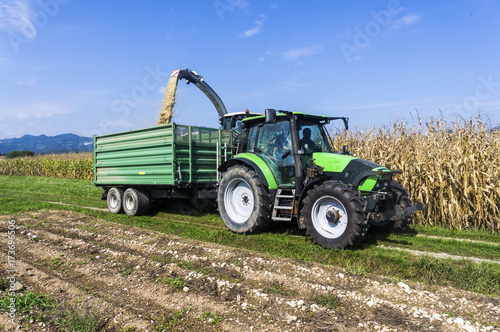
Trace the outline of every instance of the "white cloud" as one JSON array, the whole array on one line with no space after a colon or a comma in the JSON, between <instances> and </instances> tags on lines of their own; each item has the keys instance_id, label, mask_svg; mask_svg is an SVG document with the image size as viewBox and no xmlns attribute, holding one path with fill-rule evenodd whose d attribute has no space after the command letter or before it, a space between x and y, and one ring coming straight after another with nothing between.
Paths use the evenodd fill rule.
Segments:
<instances>
[{"instance_id":1,"label":"white cloud","mask_svg":"<svg viewBox=\"0 0 500 332\"><path fill-rule=\"evenodd\" d=\"M310 46L307 46L299 48L293 48L283 52L283 58L287 60L295 60L301 57L306 56L311 56L320 53L322 49L321 45L314 45Z\"/></svg>"},{"instance_id":2,"label":"white cloud","mask_svg":"<svg viewBox=\"0 0 500 332\"><path fill-rule=\"evenodd\" d=\"M421 18L422 17L416 14L408 14L400 19L392 21L390 28L394 30L398 30L403 27L412 25L418 22Z\"/></svg>"},{"instance_id":3,"label":"white cloud","mask_svg":"<svg viewBox=\"0 0 500 332\"><path fill-rule=\"evenodd\" d=\"M266 21L268 17L262 14L260 15L261 19L262 20L255 21L255 26L252 28L243 32L238 36L241 37L246 38L251 37L263 31L264 21Z\"/></svg>"},{"instance_id":4,"label":"white cloud","mask_svg":"<svg viewBox=\"0 0 500 332\"><path fill-rule=\"evenodd\" d=\"M227 5L228 3L229 7L236 9L245 9L247 6L248 8L248 2L244 0L227 0Z\"/></svg>"},{"instance_id":5,"label":"white cloud","mask_svg":"<svg viewBox=\"0 0 500 332\"><path fill-rule=\"evenodd\" d=\"M15 119L19 120L24 121L28 119L45 119L53 117L57 115L64 114L68 114L72 112L65 106L61 104L51 103L45 102L41 102L36 104L4 109L0 114L0 120L9 119Z\"/></svg>"},{"instance_id":6,"label":"white cloud","mask_svg":"<svg viewBox=\"0 0 500 332\"><path fill-rule=\"evenodd\" d=\"M27 0L2 0L0 3L0 31L3 31L9 34L15 34L20 35L29 40L33 40L36 36L37 32L32 20L32 11Z\"/></svg>"},{"instance_id":7,"label":"white cloud","mask_svg":"<svg viewBox=\"0 0 500 332\"><path fill-rule=\"evenodd\" d=\"M246 38L251 37L261 32L263 27L263 24L260 22L256 21L255 23L257 24L255 27L245 31L246 32L241 33L240 36Z\"/></svg>"}]
</instances>

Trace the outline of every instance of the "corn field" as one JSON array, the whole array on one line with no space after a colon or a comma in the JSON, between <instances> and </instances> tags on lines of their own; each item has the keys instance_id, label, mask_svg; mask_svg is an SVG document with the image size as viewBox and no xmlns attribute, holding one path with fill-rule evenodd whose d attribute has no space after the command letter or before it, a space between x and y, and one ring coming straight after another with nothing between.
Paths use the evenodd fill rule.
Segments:
<instances>
[{"instance_id":1,"label":"corn field","mask_svg":"<svg viewBox=\"0 0 500 332\"><path fill-rule=\"evenodd\" d=\"M431 120L423 125L421 120L417 125L410 126L405 122L396 122L390 127L358 131L338 132L332 136L335 148L339 151L343 145L347 145L356 157L367 159L392 169L399 169L404 172L395 178L407 188L413 201L420 201L427 205L427 210L414 214L414 222L421 225L440 226L452 229L483 229L496 233L500 232L500 156L500 131L489 131L478 116L475 122L450 123L440 120ZM11 159L0 162L0 175L30 175L93 180L93 155L89 153L78 154L50 155Z\"/></svg>"},{"instance_id":2,"label":"corn field","mask_svg":"<svg viewBox=\"0 0 500 332\"><path fill-rule=\"evenodd\" d=\"M338 151L343 145L348 145L356 157L367 159L392 169L399 169L404 172L395 179L406 187L413 201L420 201L427 205L427 209L414 215L414 222L421 225L440 226L452 229L482 229L498 233L500 229L500 157L500 131L489 131L478 116L475 122L450 123L440 120L431 120L423 126L421 119L418 124L408 128L406 122L395 122L391 128L374 129L355 132L336 133L332 138Z\"/></svg>"},{"instance_id":3,"label":"corn field","mask_svg":"<svg viewBox=\"0 0 500 332\"><path fill-rule=\"evenodd\" d=\"M78 179L93 180L93 153L71 153L69 154L40 155L33 157L29 157L9 159L0 162L0 175L27 175L40 176L55 177L71 179Z\"/></svg>"}]
</instances>

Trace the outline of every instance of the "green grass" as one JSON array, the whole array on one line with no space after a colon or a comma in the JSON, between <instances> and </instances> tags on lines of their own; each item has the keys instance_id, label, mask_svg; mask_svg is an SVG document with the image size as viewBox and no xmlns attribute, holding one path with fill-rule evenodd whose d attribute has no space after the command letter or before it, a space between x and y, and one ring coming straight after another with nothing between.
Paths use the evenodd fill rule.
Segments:
<instances>
[{"instance_id":1,"label":"green grass","mask_svg":"<svg viewBox=\"0 0 500 332\"><path fill-rule=\"evenodd\" d=\"M102 331L102 328L106 325L107 321L107 316L100 313L99 306L97 305L92 308L82 309L75 305L73 307L65 311L61 318L59 318L57 324L65 330L67 331L90 332Z\"/></svg>"},{"instance_id":2,"label":"green grass","mask_svg":"<svg viewBox=\"0 0 500 332\"><path fill-rule=\"evenodd\" d=\"M264 288L264 293L272 294L276 294L284 296L295 296L299 295L299 292L288 288L281 283L279 282L274 282L266 288Z\"/></svg>"},{"instance_id":3,"label":"green grass","mask_svg":"<svg viewBox=\"0 0 500 332\"><path fill-rule=\"evenodd\" d=\"M480 243L472 243L468 241L461 240L460 238L440 238L418 237L394 233L385 235L374 234L370 234L364 243L367 243L414 250L429 251L440 253L446 253L452 255L473 257L494 260L499 260L500 243L494 244L495 242L491 241L492 244L479 242ZM432 236L438 236L432 234L428 234Z\"/></svg>"},{"instance_id":4,"label":"green grass","mask_svg":"<svg viewBox=\"0 0 500 332\"><path fill-rule=\"evenodd\" d=\"M191 308L181 308L183 309L166 314L161 314L156 320L153 326L155 331L165 332L184 331L183 325L187 323L188 319L186 316L190 309Z\"/></svg>"},{"instance_id":5,"label":"green grass","mask_svg":"<svg viewBox=\"0 0 500 332\"><path fill-rule=\"evenodd\" d=\"M437 236L454 238L461 239L466 239L479 241L492 242L500 244L500 237L498 234L494 234L490 231L480 230L475 231L465 230L452 230L441 227L433 227L413 226L413 228L417 233L421 234Z\"/></svg>"},{"instance_id":6,"label":"green grass","mask_svg":"<svg viewBox=\"0 0 500 332\"><path fill-rule=\"evenodd\" d=\"M10 286L10 282L6 277L0 276L0 291L6 291Z\"/></svg>"},{"instance_id":7,"label":"green grass","mask_svg":"<svg viewBox=\"0 0 500 332\"><path fill-rule=\"evenodd\" d=\"M23 211L33 211L41 209L69 210L121 224L134 226L191 239L221 244L269 254L278 257L290 258L316 262L345 268L350 273L361 275L379 275L390 278L424 282L432 285L451 286L470 291L496 296L500 296L500 265L492 263L476 263L466 260L439 259L426 256L416 256L409 253L381 248L380 245L430 252L439 252L455 255L469 256L500 261L500 253L496 245L458 241L453 239L470 239L500 244L500 236L481 231L451 231L441 228L413 227L408 234L379 234L370 232L362 245L352 250L327 250L313 243L303 230L299 230L296 225L282 225L276 226L263 233L252 235L242 235L233 233L227 230L217 214L201 214L185 215L170 211L153 211L150 216L131 217L76 206L103 207L107 204L100 200L102 189L94 188L91 181L35 177L0 176L0 214L11 214ZM419 236L415 234L423 234L429 236L448 237L452 239L438 239ZM47 203L47 201L65 202L74 206ZM183 262L176 262L182 267Z\"/></svg>"},{"instance_id":8,"label":"green grass","mask_svg":"<svg viewBox=\"0 0 500 332\"><path fill-rule=\"evenodd\" d=\"M59 256L55 257L54 256L51 260L52 264L52 269L57 269L59 267L64 264L61 257Z\"/></svg>"},{"instance_id":9,"label":"green grass","mask_svg":"<svg viewBox=\"0 0 500 332\"><path fill-rule=\"evenodd\" d=\"M157 279L157 282L160 283L173 287L179 290L182 290L185 286L185 284L181 277L176 277L174 278L161 278Z\"/></svg>"},{"instance_id":10,"label":"green grass","mask_svg":"<svg viewBox=\"0 0 500 332\"><path fill-rule=\"evenodd\" d=\"M98 305L90 309L83 309L79 308L75 305L67 309L49 294L43 294L33 291L25 291L23 292L17 292L15 296L11 297L4 295L0 300L0 312L10 312L13 303L16 310L16 320L25 323L25 328L29 328L32 323L37 326L39 322L45 322L56 326L64 331L92 332L101 331L107 320L107 316L100 313Z\"/></svg>"},{"instance_id":11,"label":"green grass","mask_svg":"<svg viewBox=\"0 0 500 332\"><path fill-rule=\"evenodd\" d=\"M38 293L33 291L27 291L25 292L17 292L14 297L7 296L7 294L0 298L0 312L10 312L11 308L14 307L16 311L16 319L20 322L28 322L45 321L49 321L53 315L54 310L58 307L58 302L51 295Z\"/></svg>"},{"instance_id":12,"label":"green grass","mask_svg":"<svg viewBox=\"0 0 500 332\"><path fill-rule=\"evenodd\" d=\"M311 301L319 305L327 308L331 310L334 310L340 307L341 307L341 303L340 299L336 296L332 295L316 295L311 298Z\"/></svg>"},{"instance_id":13,"label":"green grass","mask_svg":"<svg viewBox=\"0 0 500 332\"><path fill-rule=\"evenodd\" d=\"M121 272L121 276L126 277L124 276L128 276L132 273L132 269L130 268L127 269L123 268Z\"/></svg>"},{"instance_id":14,"label":"green grass","mask_svg":"<svg viewBox=\"0 0 500 332\"><path fill-rule=\"evenodd\" d=\"M44 294L40 294L36 292L30 291L18 293L13 297L5 296L0 299L0 312L6 312L11 311L9 307L13 301L10 299L14 299L15 309L20 313L24 313L39 309L42 310L54 308L57 304L57 301L53 299L50 295Z\"/></svg>"},{"instance_id":15,"label":"green grass","mask_svg":"<svg viewBox=\"0 0 500 332\"><path fill-rule=\"evenodd\" d=\"M202 315L198 316L197 319L203 322L207 321L214 325L216 325L220 323L223 319L219 314L208 311L204 311Z\"/></svg>"}]
</instances>

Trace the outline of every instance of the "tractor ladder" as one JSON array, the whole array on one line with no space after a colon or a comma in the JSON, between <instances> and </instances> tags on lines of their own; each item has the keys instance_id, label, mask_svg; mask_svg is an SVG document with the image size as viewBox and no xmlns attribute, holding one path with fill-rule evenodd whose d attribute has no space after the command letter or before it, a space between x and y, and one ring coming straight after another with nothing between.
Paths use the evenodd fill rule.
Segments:
<instances>
[{"instance_id":1,"label":"tractor ladder","mask_svg":"<svg viewBox=\"0 0 500 332\"><path fill-rule=\"evenodd\" d=\"M293 216L293 209L295 201L295 189L278 189L273 207L272 220L275 221L291 221Z\"/></svg>"}]
</instances>

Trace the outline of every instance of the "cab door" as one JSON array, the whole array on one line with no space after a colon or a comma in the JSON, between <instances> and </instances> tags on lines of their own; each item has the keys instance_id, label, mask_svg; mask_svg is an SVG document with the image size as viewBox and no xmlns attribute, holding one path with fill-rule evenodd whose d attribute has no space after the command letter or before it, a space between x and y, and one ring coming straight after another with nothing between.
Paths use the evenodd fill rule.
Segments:
<instances>
[{"instance_id":1,"label":"cab door","mask_svg":"<svg viewBox=\"0 0 500 332\"><path fill-rule=\"evenodd\" d=\"M253 152L268 163L279 186L286 187L293 187L295 182L295 169L292 148L289 121L279 121L274 124L265 124L257 126L251 129L249 135L249 143L248 150Z\"/></svg>"}]
</instances>

